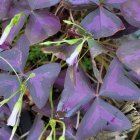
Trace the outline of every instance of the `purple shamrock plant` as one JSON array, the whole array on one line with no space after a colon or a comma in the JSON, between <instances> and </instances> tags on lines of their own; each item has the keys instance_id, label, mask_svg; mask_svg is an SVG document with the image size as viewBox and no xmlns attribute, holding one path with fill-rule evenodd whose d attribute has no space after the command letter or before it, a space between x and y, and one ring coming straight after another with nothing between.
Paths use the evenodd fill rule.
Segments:
<instances>
[{"instance_id":1,"label":"purple shamrock plant","mask_svg":"<svg viewBox=\"0 0 140 140\"><path fill-rule=\"evenodd\" d=\"M60 111L65 112L65 117L69 117L73 115L80 109L84 107L84 105L91 101L93 102L91 106L84 116L78 128L78 130L76 136L76 140L84 140L93 136L96 136L96 134L102 131L118 131L125 130L131 128L131 124L129 120L125 117L123 113L114 107L110 105L101 98L105 97L109 97L113 99L119 100L132 101L139 101L140 99L140 91L138 87L125 76L124 71L123 65L119 62L117 58L112 61L112 62L106 75L103 81L103 83L98 93L91 87L89 87L89 82L84 78L86 77L82 74L80 70L76 70L74 73L74 77L72 76L73 74L73 68L69 68L67 71L64 88L61 97L57 110ZM112 80L112 76L114 77Z\"/></svg>"},{"instance_id":2,"label":"purple shamrock plant","mask_svg":"<svg viewBox=\"0 0 140 140\"><path fill-rule=\"evenodd\" d=\"M123 111L116 108L115 100L129 102L140 101L140 92L139 85L140 81L139 48L140 40L129 41L123 44L117 49L117 45L111 46L114 38L118 38L124 35L127 35L139 29L140 23L139 9L140 4L139 0L72 0L40 0L39 2L36 0L5 0L0 2L0 18L2 25L2 34L0 40L0 126L0 139L5 140L20 139L28 135L26 140L41 140L45 138L48 140L85 140L96 135L100 132L110 132L127 130L131 128L131 122L123 113ZM51 56L47 54L49 62L41 64L26 70L26 64L31 53L30 47L36 46L45 53L52 53ZM32 126L33 120L29 116L24 119L29 121L31 127L24 130L29 132L24 134L17 131L24 127L24 123L22 115L24 111L32 113L31 116L35 118ZM84 57L91 61L85 62L91 65L90 75L85 71L82 61ZM76 13L75 9L81 10L81 8L88 10L75 19L73 18ZM46 41L47 38L57 33L61 27L60 21L62 18L65 24L62 24L62 30L55 36ZM70 19L64 20L69 12ZM67 29L72 25L71 32ZM27 97L30 103L25 103ZM49 12L56 10L53 14ZM13 127L12 131L8 126ZM19 137L20 133L24 135ZM85 16L87 11L89 14ZM56 15L60 17L59 19Z\"/></svg>"},{"instance_id":3,"label":"purple shamrock plant","mask_svg":"<svg viewBox=\"0 0 140 140\"><path fill-rule=\"evenodd\" d=\"M128 0L81 0L83 1L77 0L65 0L65 2L63 2L71 8L76 7L77 11L78 9L81 10L80 7L82 7L82 9L93 9L94 11L89 13L84 19L82 19L81 23L80 23L82 27L92 34L95 39L97 39L105 37L109 37L115 34L121 32L119 33L130 34L132 31L133 33L136 29L137 26L138 28L140 23L139 20L139 0L134 1ZM131 24L131 25L128 26L127 22ZM116 13L116 9L118 10ZM118 15L120 16L115 16Z\"/></svg>"},{"instance_id":4,"label":"purple shamrock plant","mask_svg":"<svg viewBox=\"0 0 140 140\"><path fill-rule=\"evenodd\" d=\"M103 81L101 75L98 70L95 63L94 58L98 55L102 53L107 53L108 51L98 42L92 38L90 33L88 33L81 27L69 21L65 21L67 24L74 25L82 30L84 30L84 34L82 40L81 38L73 39L66 39L61 41L53 42L48 41L40 44L43 45L51 45L56 44L52 47L48 47L41 49L46 53L53 53L57 57L61 59L66 61L69 65L69 67L67 71L64 85L64 89L61 95L61 98L58 104L57 109L58 112L64 112L66 117L70 117L74 115L77 111L83 108L86 104L90 103L90 108L89 110L83 118L78 128L75 140L84 140L93 136L96 136L98 132L105 131L119 131L129 129L131 128L131 122L125 117L123 113L114 107L102 100L109 97L112 99L130 101L140 101L140 90L133 82L129 80L125 74L125 70L123 66L117 58L113 60ZM99 83L102 83L100 90L95 92L94 88L91 88L90 83L78 67L78 56L81 51L83 46L83 42L87 42L92 60L94 74L97 79ZM73 54L77 51L76 57ZM69 63L69 62L70 58L73 63ZM80 48L77 52L78 46ZM85 132L82 135L81 132ZM114 78L111 80L112 76ZM93 104L91 104L92 100ZM122 52L124 51L119 51Z\"/></svg>"}]
</instances>

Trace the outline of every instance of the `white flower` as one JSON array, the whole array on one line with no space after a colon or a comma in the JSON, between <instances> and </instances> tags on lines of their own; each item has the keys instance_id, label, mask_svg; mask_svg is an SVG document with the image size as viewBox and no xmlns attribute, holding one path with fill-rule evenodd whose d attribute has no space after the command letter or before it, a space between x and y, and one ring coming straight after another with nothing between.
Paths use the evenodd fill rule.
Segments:
<instances>
[{"instance_id":1,"label":"white flower","mask_svg":"<svg viewBox=\"0 0 140 140\"><path fill-rule=\"evenodd\" d=\"M10 32L11 28L10 26L7 26L4 31L0 39L0 45L2 45L4 43L8 36Z\"/></svg>"},{"instance_id":2,"label":"white flower","mask_svg":"<svg viewBox=\"0 0 140 140\"><path fill-rule=\"evenodd\" d=\"M18 118L20 111L21 107L21 103L19 100L15 105L9 118L8 117L7 125L10 126L14 126L18 120Z\"/></svg>"},{"instance_id":3,"label":"white flower","mask_svg":"<svg viewBox=\"0 0 140 140\"><path fill-rule=\"evenodd\" d=\"M77 60L77 58L79 53L76 49L71 55L70 57L66 59L67 64L69 64L69 66L75 65L74 64Z\"/></svg>"}]
</instances>

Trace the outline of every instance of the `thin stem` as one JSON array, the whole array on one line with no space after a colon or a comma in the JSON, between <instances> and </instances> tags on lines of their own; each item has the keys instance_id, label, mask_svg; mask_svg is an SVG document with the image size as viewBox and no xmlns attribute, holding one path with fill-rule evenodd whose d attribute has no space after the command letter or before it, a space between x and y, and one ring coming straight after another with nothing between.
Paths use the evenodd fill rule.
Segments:
<instances>
[{"instance_id":1,"label":"thin stem","mask_svg":"<svg viewBox=\"0 0 140 140\"><path fill-rule=\"evenodd\" d=\"M47 129L49 125L49 122L45 127L40 135L38 140L42 140L41 139Z\"/></svg>"},{"instance_id":2,"label":"thin stem","mask_svg":"<svg viewBox=\"0 0 140 140\"><path fill-rule=\"evenodd\" d=\"M0 108L2 106L15 96L20 90L19 88L18 90L11 94L9 98L7 98L0 102Z\"/></svg>"},{"instance_id":3,"label":"thin stem","mask_svg":"<svg viewBox=\"0 0 140 140\"><path fill-rule=\"evenodd\" d=\"M53 88L51 87L50 91L50 95L49 99L51 107L51 119L53 119L54 115L54 108L52 96L53 96Z\"/></svg>"},{"instance_id":4,"label":"thin stem","mask_svg":"<svg viewBox=\"0 0 140 140\"><path fill-rule=\"evenodd\" d=\"M73 23L75 23L72 13L71 9L70 11L69 9L70 17Z\"/></svg>"},{"instance_id":5,"label":"thin stem","mask_svg":"<svg viewBox=\"0 0 140 140\"><path fill-rule=\"evenodd\" d=\"M140 128L139 126L135 131L132 137L132 140L136 140L136 138L139 132Z\"/></svg>"},{"instance_id":6,"label":"thin stem","mask_svg":"<svg viewBox=\"0 0 140 140\"><path fill-rule=\"evenodd\" d=\"M56 140L56 129L54 129L53 134L53 136L54 140Z\"/></svg>"},{"instance_id":7,"label":"thin stem","mask_svg":"<svg viewBox=\"0 0 140 140\"><path fill-rule=\"evenodd\" d=\"M89 48L88 48L83 55L79 58L78 62L82 60L82 58L86 55L89 50Z\"/></svg>"},{"instance_id":8,"label":"thin stem","mask_svg":"<svg viewBox=\"0 0 140 140\"><path fill-rule=\"evenodd\" d=\"M16 123L14 127L13 128L12 133L9 140L12 140L16 131L19 124L21 112L22 111L22 107L23 97L25 93L26 89L27 88L23 88L23 90L21 86L21 94L17 102L21 102L21 106L20 106L18 114Z\"/></svg>"}]
</instances>

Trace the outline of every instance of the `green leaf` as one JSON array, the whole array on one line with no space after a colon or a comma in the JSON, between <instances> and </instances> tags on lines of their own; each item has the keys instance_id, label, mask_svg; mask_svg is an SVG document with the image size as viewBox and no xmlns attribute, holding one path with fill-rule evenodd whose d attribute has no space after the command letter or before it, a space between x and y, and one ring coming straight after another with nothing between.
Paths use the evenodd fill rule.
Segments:
<instances>
[{"instance_id":1,"label":"green leaf","mask_svg":"<svg viewBox=\"0 0 140 140\"><path fill-rule=\"evenodd\" d=\"M49 46L53 44L60 45L62 43L68 43L66 44L72 45L76 43L81 40L83 39L81 38L77 38L79 39L69 39L67 40L65 39L61 41L54 41L56 42L50 41L45 42L38 44L41 45L48 45Z\"/></svg>"}]
</instances>

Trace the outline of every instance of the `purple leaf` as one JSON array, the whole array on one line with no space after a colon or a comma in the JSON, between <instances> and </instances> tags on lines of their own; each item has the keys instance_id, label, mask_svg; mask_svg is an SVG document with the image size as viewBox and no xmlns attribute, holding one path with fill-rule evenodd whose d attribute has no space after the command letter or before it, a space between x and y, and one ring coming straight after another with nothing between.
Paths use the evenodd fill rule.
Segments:
<instances>
[{"instance_id":1,"label":"purple leaf","mask_svg":"<svg viewBox=\"0 0 140 140\"><path fill-rule=\"evenodd\" d=\"M74 133L72 129L70 127L66 129L65 139L68 140L76 140L76 138L73 133Z\"/></svg>"},{"instance_id":2,"label":"purple leaf","mask_svg":"<svg viewBox=\"0 0 140 140\"><path fill-rule=\"evenodd\" d=\"M45 53L52 53L58 58L62 59L63 60L67 60L65 59L69 58L76 48L79 43L75 45L73 45L63 44L58 46L54 46L48 47L43 48L42 51Z\"/></svg>"},{"instance_id":3,"label":"purple leaf","mask_svg":"<svg viewBox=\"0 0 140 140\"><path fill-rule=\"evenodd\" d=\"M97 8L97 5L93 2L90 0L64 0L64 4L65 8L69 9L78 10L82 10L86 8L86 9L89 8L93 8L91 9Z\"/></svg>"},{"instance_id":4,"label":"purple leaf","mask_svg":"<svg viewBox=\"0 0 140 140\"><path fill-rule=\"evenodd\" d=\"M58 3L60 0L40 0L38 3L38 0L27 0L29 4L31 9L33 10L38 9L49 7L50 7Z\"/></svg>"},{"instance_id":5,"label":"purple leaf","mask_svg":"<svg viewBox=\"0 0 140 140\"><path fill-rule=\"evenodd\" d=\"M128 22L129 23L133 25L133 26L140 27L140 1L138 0L128 0L123 4L121 6L121 10L122 14L124 17Z\"/></svg>"},{"instance_id":6,"label":"purple leaf","mask_svg":"<svg viewBox=\"0 0 140 140\"><path fill-rule=\"evenodd\" d=\"M40 109L38 108L36 108L38 107L34 105L32 108L32 110L42 115L47 117L51 117L51 106L49 100L44 107ZM56 106L57 108L58 101L54 101L53 99L54 109L54 114L56 114Z\"/></svg>"},{"instance_id":7,"label":"purple leaf","mask_svg":"<svg viewBox=\"0 0 140 140\"><path fill-rule=\"evenodd\" d=\"M64 88L64 84L66 73L66 69L62 70L58 76L58 77L55 82L54 85L54 87L60 89L58 90L63 90Z\"/></svg>"},{"instance_id":8,"label":"purple leaf","mask_svg":"<svg viewBox=\"0 0 140 140\"><path fill-rule=\"evenodd\" d=\"M136 101L140 100L140 91L138 87L124 75L124 70L122 64L117 60L119 59L114 59L111 64L105 77L103 81L103 85L101 87L100 92L100 96L111 97L109 98L120 100L132 101Z\"/></svg>"},{"instance_id":9,"label":"purple leaf","mask_svg":"<svg viewBox=\"0 0 140 140\"><path fill-rule=\"evenodd\" d=\"M0 74L0 96L4 96L4 98L9 98L9 97L12 93L16 92L20 85L18 80L16 76L12 75L4 74ZM19 93L17 93L17 95L12 98L8 103L8 104L9 105L11 112L15 104L18 99L19 95Z\"/></svg>"},{"instance_id":10,"label":"purple leaf","mask_svg":"<svg viewBox=\"0 0 140 140\"><path fill-rule=\"evenodd\" d=\"M54 35L55 34L59 31L61 27L59 19L54 15L45 10L42 11L32 12L29 19L28 24L25 30L25 34L27 37L31 45L38 43L42 41L50 36Z\"/></svg>"},{"instance_id":11,"label":"purple leaf","mask_svg":"<svg viewBox=\"0 0 140 140\"><path fill-rule=\"evenodd\" d=\"M19 13L23 12L28 16L31 12L31 10L27 1L28 0L23 0L25 1L18 1L11 5L10 12L9 10L8 16L11 18L15 15Z\"/></svg>"},{"instance_id":12,"label":"purple leaf","mask_svg":"<svg viewBox=\"0 0 140 140\"><path fill-rule=\"evenodd\" d=\"M16 47L13 47L12 49L4 51L0 53L0 56L6 59L14 68L17 72L23 72L24 68L24 66L25 66L29 51L29 43L25 36L22 36L18 41ZM0 69L8 71L12 71L11 67L4 61L1 58L0 63Z\"/></svg>"},{"instance_id":13,"label":"purple leaf","mask_svg":"<svg viewBox=\"0 0 140 140\"><path fill-rule=\"evenodd\" d=\"M125 28L121 20L114 14L105 9L106 8L101 7L96 10L90 13L82 20L81 25L83 27L89 32L93 34L94 38L99 38L111 36L115 34L117 32L121 30L125 29Z\"/></svg>"},{"instance_id":14,"label":"purple leaf","mask_svg":"<svg viewBox=\"0 0 140 140\"><path fill-rule=\"evenodd\" d=\"M45 104L46 104L50 94L50 89L53 85L59 73L61 68L59 64L55 63L50 64L44 65L26 74L27 78L31 73L35 73L35 77L30 79L27 83L28 87L30 91L31 97L32 95L33 100L39 109L45 106Z\"/></svg>"},{"instance_id":15,"label":"purple leaf","mask_svg":"<svg viewBox=\"0 0 140 140\"><path fill-rule=\"evenodd\" d=\"M71 67L69 67L67 71L65 80L64 89L62 93L60 101L57 108L57 111L61 111L66 113L66 117L69 117L73 115L77 110L83 106L88 102L94 97L94 92L89 85L90 85L85 76L81 71L78 71Z\"/></svg>"},{"instance_id":16,"label":"purple leaf","mask_svg":"<svg viewBox=\"0 0 140 140\"><path fill-rule=\"evenodd\" d=\"M105 102L101 99L97 98L94 102L91 107L82 120L80 124L76 135L77 139L78 140L86 140L84 139L89 138L96 135L98 132L105 131L119 131L129 129L131 128L131 124L129 120L125 117L125 115L116 108Z\"/></svg>"},{"instance_id":17,"label":"purple leaf","mask_svg":"<svg viewBox=\"0 0 140 140\"><path fill-rule=\"evenodd\" d=\"M128 41L127 43L123 43L119 48L117 51L117 55L120 61L127 67L135 72L139 75L140 75L140 62L139 64L140 60L140 54L139 56L140 52L140 40L136 40L134 41Z\"/></svg>"},{"instance_id":18,"label":"purple leaf","mask_svg":"<svg viewBox=\"0 0 140 140\"><path fill-rule=\"evenodd\" d=\"M31 129L27 138L27 140L37 140L38 139L40 135L43 130L44 126L44 123L41 119L39 115L35 118L35 119L34 123Z\"/></svg>"},{"instance_id":19,"label":"purple leaf","mask_svg":"<svg viewBox=\"0 0 140 140\"><path fill-rule=\"evenodd\" d=\"M12 47L8 44L10 43L5 43L1 45L0 44L0 48L3 50L7 50L11 48Z\"/></svg>"},{"instance_id":20,"label":"purple leaf","mask_svg":"<svg viewBox=\"0 0 140 140\"><path fill-rule=\"evenodd\" d=\"M132 25L127 22L126 21L122 16L119 16L123 23L125 27L125 29L118 32L116 34L111 37L112 38L119 38L123 36L124 35L128 35L139 30L139 28L137 27L132 26Z\"/></svg>"},{"instance_id":21,"label":"purple leaf","mask_svg":"<svg viewBox=\"0 0 140 140\"><path fill-rule=\"evenodd\" d=\"M2 20L2 19L7 17L7 12L8 14L12 1L13 0L0 0L0 20Z\"/></svg>"},{"instance_id":22,"label":"purple leaf","mask_svg":"<svg viewBox=\"0 0 140 140\"><path fill-rule=\"evenodd\" d=\"M16 36L22 28L26 20L26 19L25 15L22 15L19 20L17 25L13 26L13 27L10 32L7 38L6 37L6 42L9 42L7 43L12 44L12 42ZM3 22L3 28L4 28L9 24L9 20L5 22Z\"/></svg>"},{"instance_id":23,"label":"purple leaf","mask_svg":"<svg viewBox=\"0 0 140 140\"><path fill-rule=\"evenodd\" d=\"M8 106L6 105L2 105L4 106L0 107L0 114L3 113L4 115L7 114L5 115L10 116L10 111ZM4 116L4 117L5 117L5 116Z\"/></svg>"},{"instance_id":24,"label":"purple leaf","mask_svg":"<svg viewBox=\"0 0 140 140\"><path fill-rule=\"evenodd\" d=\"M138 84L140 83L140 75L137 75L135 72L131 71L127 73L127 76L133 81Z\"/></svg>"},{"instance_id":25,"label":"purple leaf","mask_svg":"<svg viewBox=\"0 0 140 140\"><path fill-rule=\"evenodd\" d=\"M0 140L8 140L10 138L11 134L11 132L12 132L10 128L5 126L5 127L0 128ZM18 140L20 139L16 136L14 136L12 140Z\"/></svg>"}]
</instances>

